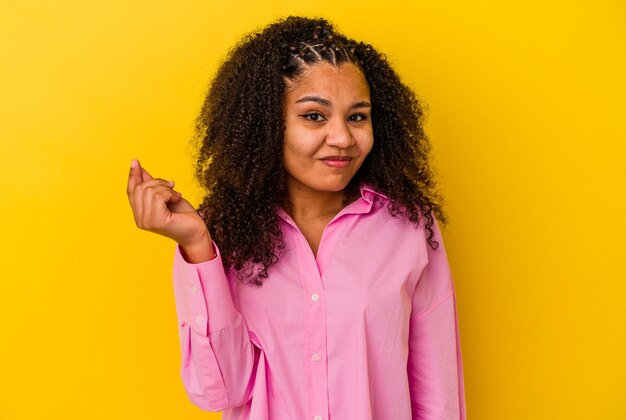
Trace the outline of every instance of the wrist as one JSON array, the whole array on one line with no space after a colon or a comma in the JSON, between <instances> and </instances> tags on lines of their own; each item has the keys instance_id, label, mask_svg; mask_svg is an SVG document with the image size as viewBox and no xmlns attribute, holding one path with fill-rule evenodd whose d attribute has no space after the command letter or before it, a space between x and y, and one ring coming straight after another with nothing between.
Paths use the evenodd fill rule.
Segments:
<instances>
[{"instance_id":1,"label":"wrist","mask_svg":"<svg viewBox=\"0 0 626 420\"><path fill-rule=\"evenodd\" d=\"M182 255L187 263L195 264L208 261L214 259L217 255L214 249L210 236L207 234L200 239L189 243L179 243Z\"/></svg>"}]
</instances>

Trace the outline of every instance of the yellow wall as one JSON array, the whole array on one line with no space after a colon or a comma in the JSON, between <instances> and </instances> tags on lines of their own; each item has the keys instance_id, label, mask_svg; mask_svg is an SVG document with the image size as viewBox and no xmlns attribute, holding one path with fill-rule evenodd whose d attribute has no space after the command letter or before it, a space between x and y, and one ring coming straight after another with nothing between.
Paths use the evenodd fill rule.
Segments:
<instances>
[{"instance_id":1,"label":"yellow wall","mask_svg":"<svg viewBox=\"0 0 626 420\"><path fill-rule=\"evenodd\" d=\"M469 415L472 420L561 419L626 419L626 305L624 301L626 286L626 6L623 1L471 2L288 2L284 0L237 2L206 2L123 1L89 2L28 0L3 4L0 16L0 210L2 250L0 269L0 419L217 419L220 415L204 413L187 401L179 376L179 352L170 270L173 247L169 240L135 229L124 191L129 162L135 156L155 175L176 180L179 189L198 203L187 140L208 81L229 46L245 32L291 12L329 16L346 34L367 40L385 51L402 76L430 106L428 128L433 143L452 221L444 234L457 285Z\"/></svg>"}]
</instances>

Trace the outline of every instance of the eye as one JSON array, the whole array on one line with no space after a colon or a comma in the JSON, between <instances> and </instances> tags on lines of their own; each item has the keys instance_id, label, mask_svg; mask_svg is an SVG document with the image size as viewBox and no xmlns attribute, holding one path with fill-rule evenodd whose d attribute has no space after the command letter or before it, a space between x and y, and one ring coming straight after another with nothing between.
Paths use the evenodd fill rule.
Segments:
<instances>
[{"instance_id":1,"label":"eye","mask_svg":"<svg viewBox=\"0 0 626 420\"><path fill-rule=\"evenodd\" d=\"M354 114L349 117L348 120L354 122L359 122L363 121L367 119L367 115L362 113L356 113L358 114Z\"/></svg>"},{"instance_id":2,"label":"eye","mask_svg":"<svg viewBox=\"0 0 626 420\"><path fill-rule=\"evenodd\" d=\"M322 114L315 112L311 112L306 114L301 115L301 116L310 121L315 122L319 122L324 120L325 119Z\"/></svg>"}]
</instances>

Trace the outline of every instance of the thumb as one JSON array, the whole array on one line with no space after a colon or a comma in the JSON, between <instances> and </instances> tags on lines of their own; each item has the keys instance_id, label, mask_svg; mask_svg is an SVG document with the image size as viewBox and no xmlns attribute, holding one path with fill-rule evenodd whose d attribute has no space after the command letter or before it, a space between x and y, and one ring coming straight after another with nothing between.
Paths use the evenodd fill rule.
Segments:
<instances>
[{"instance_id":1,"label":"thumb","mask_svg":"<svg viewBox=\"0 0 626 420\"><path fill-rule=\"evenodd\" d=\"M141 174L142 181L145 182L145 181L153 179L153 178L144 168L140 166Z\"/></svg>"},{"instance_id":2,"label":"thumb","mask_svg":"<svg viewBox=\"0 0 626 420\"><path fill-rule=\"evenodd\" d=\"M174 191L168 203L168 207L172 213L178 213L195 212L195 209L193 207L186 199L182 198L182 194L180 192Z\"/></svg>"}]
</instances>

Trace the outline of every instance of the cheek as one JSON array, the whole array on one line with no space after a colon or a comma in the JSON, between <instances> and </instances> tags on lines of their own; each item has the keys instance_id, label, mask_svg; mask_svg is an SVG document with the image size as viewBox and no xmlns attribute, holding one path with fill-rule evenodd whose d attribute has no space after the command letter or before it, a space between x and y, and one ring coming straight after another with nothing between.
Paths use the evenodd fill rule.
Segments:
<instances>
[{"instance_id":1,"label":"cheek","mask_svg":"<svg viewBox=\"0 0 626 420\"><path fill-rule=\"evenodd\" d=\"M291 133L286 135L284 141L284 156L287 157L299 159L313 156L315 152L315 145L313 139L306 135Z\"/></svg>"},{"instance_id":2,"label":"cheek","mask_svg":"<svg viewBox=\"0 0 626 420\"><path fill-rule=\"evenodd\" d=\"M290 171L297 170L307 165L306 159L311 156L310 155L305 143L301 141L294 141L294 139L286 139L283 148L283 166Z\"/></svg>"},{"instance_id":3,"label":"cheek","mask_svg":"<svg viewBox=\"0 0 626 420\"><path fill-rule=\"evenodd\" d=\"M373 134L371 131L367 133L363 133L363 135L360 140L360 148L364 159L367 156L373 147L373 141L374 143Z\"/></svg>"}]
</instances>

